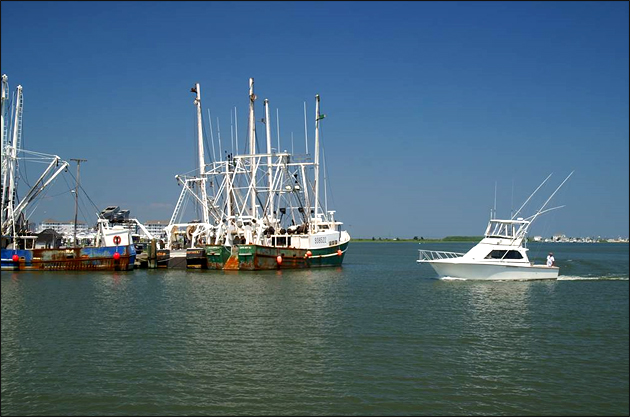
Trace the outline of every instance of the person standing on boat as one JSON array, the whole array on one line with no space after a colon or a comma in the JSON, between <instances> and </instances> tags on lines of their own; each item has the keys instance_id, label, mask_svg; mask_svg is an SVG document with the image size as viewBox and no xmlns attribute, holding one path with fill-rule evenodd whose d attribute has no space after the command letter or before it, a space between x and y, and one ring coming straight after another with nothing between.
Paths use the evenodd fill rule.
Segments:
<instances>
[{"instance_id":1,"label":"person standing on boat","mask_svg":"<svg viewBox=\"0 0 630 417\"><path fill-rule=\"evenodd\" d=\"M554 254L550 252L548 255L547 260L547 267L551 267L555 265L555 259L553 255Z\"/></svg>"}]
</instances>

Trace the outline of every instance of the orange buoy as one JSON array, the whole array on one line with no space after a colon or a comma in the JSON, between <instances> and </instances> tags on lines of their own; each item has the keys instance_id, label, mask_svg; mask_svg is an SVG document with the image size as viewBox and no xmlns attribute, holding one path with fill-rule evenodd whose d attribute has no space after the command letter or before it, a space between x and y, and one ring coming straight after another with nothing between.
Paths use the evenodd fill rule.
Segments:
<instances>
[{"instance_id":1,"label":"orange buoy","mask_svg":"<svg viewBox=\"0 0 630 417\"><path fill-rule=\"evenodd\" d=\"M15 253L12 257L12 259L14 262L18 262L19 260L19 256L16 254Z\"/></svg>"},{"instance_id":2,"label":"orange buoy","mask_svg":"<svg viewBox=\"0 0 630 417\"><path fill-rule=\"evenodd\" d=\"M338 249L337 254L338 256L342 256L343 253L341 249Z\"/></svg>"},{"instance_id":3,"label":"orange buoy","mask_svg":"<svg viewBox=\"0 0 630 417\"><path fill-rule=\"evenodd\" d=\"M282 264L282 256L280 255L278 255L276 259L279 266L280 265Z\"/></svg>"},{"instance_id":4,"label":"orange buoy","mask_svg":"<svg viewBox=\"0 0 630 417\"><path fill-rule=\"evenodd\" d=\"M311 251L307 251L306 253L306 257L310 257L312 256L312 252Z\"/></svg>"},{"instance_id":5,"label":"orange buoy","mask_svg":"<svg viewBox=\"0 0 630 417\"><path fill-rule=\"evenodd\" d=\"M114 260L119 260L120 258L120 254L117 252L115 252L113 256Z\"/></svg>"}]
</instances>

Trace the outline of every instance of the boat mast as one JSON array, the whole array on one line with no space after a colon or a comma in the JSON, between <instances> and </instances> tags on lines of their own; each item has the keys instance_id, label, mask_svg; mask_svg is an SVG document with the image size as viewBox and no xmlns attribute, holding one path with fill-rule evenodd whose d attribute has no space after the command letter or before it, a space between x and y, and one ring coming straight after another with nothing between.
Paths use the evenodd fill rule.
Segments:
<instances>
[{"instance_id":1,"label":"boat mast","mask_svg":"<svg viewBox=\"0 0 630 417\"><path fill-rule=\"evenodd\" d=\"M11 144L9 145L7 140L7 148L2 150L6 160L4 163L4 183L3 192L2 224L4 228L6 222L10 219L14 233L15 229L16 214L14 210L15 202L15 175L17 167L17 151L19 139L23 106L22 86L18 84L16 92L15 110L12 121ZM8 230L2 230L2 233L8 233Z\"/></svg>"},{"instance_id":2,"label":"boat mast","mask_svg":"<svg viewBox=\"0 0 630 417\"><path fill-rule=\"evenodd\" d=\"M1 114L1 124L0 128L1 132L2 160L2 198L1 217L0 224L3 224L5 219L5 212L7 193L7 185L8 180L7 176L8 160L8 138L7 119L5 119L5 113L7 112L8 90L8 76L3 73L2 78Z\"/></svg>"},{"instance_id":3,"label":"boat mast","mask_svg":"<svg viewBox=\"0 0 630 417\"><path fill-rule=\"evenodd\" d=\"M314 162L315 176L314 180L315 196L315 202L314 200L315 207L314 212L315 222L318 223L319 199L319 134L319 122L323 117L320 116L320 96L316 95L316 110L315 133L315 141Z\"/></svg>"},{"instance_id":4,"label":"boat mast","mask_svg":"<svg viewBox=\"0 0 630 417\"><path fill-rule=\"evenodd\" d=\"M267 171L269 188L268 194L269 208L268 214L269 212L270 216L273 212L273 202L272 189L273 183L272 172L271 141L271 134L270 125L271 123L269 115L269 99L264 99L265 115L266 136L267 144L267 161L268 173Z\"/></svg>"},{"instance_id":5,"label":"boat mast","mask_svg":"<svg viewBox=\"0 0 630 417\"><path fill-rule=\"evenodd\" d=\"M197 93L194 102L197 112L197 126L198 146L199 168L200 178L199 178L202 206L203 219L204 223L209 224L209 219L207 205L207 197L205 171L205 163L203 141L202 119L201 102L200 87L199 83L196 83L194 88L190 91Z\"/></svg>"},{"instance_id":6,"label":"boat mast","mask_svg":"<svg viewBox=\"0 0 630 417\"><path fill-rule=\"evenodd\" d=\"M251 216L254 217L256 211L255 184L256 174L254 168L254 159L253 155L256 153L255 146L255 126L254 107L254 103L257 98L254 93L254 78L249 78L249 96L250 100L249 107L249 147L251 158L250 157L251 171L251 182L250 186L251 194Z\"/></svg>"},{"instance_id":7,"label":"boat mast","mask_svg":"<svg viewBox=\"0 0 630 417\"><path fill-rule=\"evenodd\" d=\"M73 244L76 248L78 246L76 241L77 231L78 206L78 192L79 188L80 170L80 163L88 160L84 159L75 159L71 158L71 160L77 162L77 173L75 191L75 206L74 227L73 240Z\"/></svg>"},{"instance_id":8,"label":"boat mast","mask_svg":"<svg viewBox=\"0 0 630 417\"><path fill-rule=\"evenodd\" d=\"M1 108L1 137L2 151L5 152L6 140L6 124L5 115L7 108L6 106L8 90L8 77L5 73L2 76L2 85Z\"/></svg>"}]
</instances>

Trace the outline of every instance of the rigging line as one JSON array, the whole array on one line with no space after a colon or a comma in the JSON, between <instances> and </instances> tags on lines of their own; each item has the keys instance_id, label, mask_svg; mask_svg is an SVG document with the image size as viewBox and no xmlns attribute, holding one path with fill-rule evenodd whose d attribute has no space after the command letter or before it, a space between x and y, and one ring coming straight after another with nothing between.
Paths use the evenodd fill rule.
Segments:
<instances>
[{"instance_id":1,"label":"rigging line","mask_svg":"<svg viewBox=\"0 0 630 417\"><path fill-rule=\"evenodd\" d=\"M30 218L34 213L41 203L44 200L50 189L51 188L47 187L43 189L41 194L32 201L37 203L35 205L31 212L31 214L27 216L25 215L26 220L30 219ZM67 185L67 180L65 180Z\"/></svg>"},{"instance_id":2,"label":"rigging line","mask_svg":"<svg viewBox=\"0 0 630 417\"><path fill-rule=\"evenodd\" d=\"M31 187L30 182L28 179L28 175L27 174L28 170L26 168L26 163L28 160L28 158L22 158L24 163L20 164L15 164L19 166L18 167L18 180L22 179L26 185L30 188ZM16 149L16 155L18 151ZM20 173L23 175L19 175Z\"/></svg>"},{"instance_id":3,"label":"rigging line","mask_svg":"<svg viewBox=\"0 0 630 417\"><path fill-rule=\"evenodd\" d=\"M323 136L320 132L320 140L322 148L322 155L324 163L324 174L325 176L324 181L325 191L327 187L328 188L330 192L331 196L331 200L333 207L336 207L336 203L334 199L334 195L332 186L328 184L329 173L328 173L326 161L326 154L324 142L323 143L322 136ZM322 130L321 126L320 125L320 130Z\"/></svg>"},{"instance_id":4,"label":"rigging line","mask_svg":"<svg viewBox=\"0 0 630 417\"><path fill-rule=\"evenodd\" d=\"M206 154L207 154L209 158L211 154L209 145L208 144L207 133L207 129L203 117L201 117L202 127L203 140L204 150ZM204 164L208 164L205 161L204 159Z\"/></svg>"},{"instance_id":5,"label":"rigging line","mask_svg":"<svg viewBox=\"0 0 630 417\"><path fill-rule=\"evenodd\" d=\"M212 126L212 116L210 113L210 109L208 109L208 121L210 124L210 136L212 139L212 151L214 154L214 129ZM221 139L219 139L219 159L217 159L217 155L215 153L214 156L214 161L220 161L222 157L221 154ZM218 117L217 120L219 120Z\"/></svg>"},{"instance_id":6,"label":"rigging line","mask_svg":"<svg viewBox=\"0 0 630 417\"><path fill-rule=\"evenodd\" d=\"M210 110L209 108L207 109L208 113L208 117L210 134L212 143L213 161L217 161L215 149L214 140L213 128L211 115Z\"/></svg>"},{"instance_id":7,"label":"rigging line","mask_svg":"<svg viewBox=\"0 0 630 417\"><path fill-rule=\"evenodd\" d=\"M87 208L83 200L80 200L78 206L79 211L83 220L87 226L89 224L89 220L87 215L85 214L87 210Z\"/></svg>"},{"instance_id":8,"label":"rigging line","mask_svg":"<svg viewBox=\"0 0 630 417\"><path fill-rule=\"evenodd\" d=\"M78 210L81 214L83 221L84 219L87 225L88 221L81 207L81 205L85 205L85 204L82 198L80 198L80 193L77 198L78 204ZM66 192L70 192L74 191L74 190L70 185L64 175L63 177L66 184L69 188L70 189ZM80 185L80 189L82 190L82 188ZM97 214L98 212L98 207L97 209ZM86 192L83 189L84 193Z\"/></svg>"},{"instance_id":9,"label":"rigging line","mask_svg":"<svg viewBox=\"0 0 630 417\"><path fill-rule=\"evenodd\" d=\"M54 198L71 192L72 190L69 189L69 190L64 191L60 193L50 196L50 198Z\"/></svg>"},{"instance_id":10,"label":"rigging line","mask_svg":"<svg viewBox=\"0 0 630 417\"><path fill-rule=\"evenodd\" d=\"M30 213L27 217L26 212L24 215L26 220L30 219L43 200L45 199L50 189L49 187L45 187L39 195L35 198L33 200L30 204L35 206L33 208ZM69 190L57 195L61 195L71 190ZM67 185L69 186L66 179L64 177L64 181L65 180ZM52 198L56 196L54 196L49 197ZM16 196L17 198L17 193Z\"/></svg>"},{"instance_id":11,"label":"rigging line","mask_svg":"<svg viewBox=\"0 0 630 417\"><path fill-rule=\"evenodd\" d=\"M324 169L324 187L326 211L327 211L328 207L327 200L327 191L328 189L331 195L331 200L333 207L336 207L332 186L331 185L330 186L328 181L329 175L326 162L325 148L322 143L322 154Z\"/></svg>"},{"instance_id":12,"label":"rigging line","mask_svg":"<svg viewBox=\"0 0 630 417\"><path fill-rule=\"evenodd\" d=\"M99 208L92 200L81 184L79 184L79 190L83 192L85 196L88 200L93 206L96 210L97 213L100 213L101 210ZM68 170L67 173L68 174L74 179L76 184L76 178L71 171ZM62 176L66 182L66 183L70 188L70 186L67 181L67 179L63 176Z\"/></svg>"}]
</instances>

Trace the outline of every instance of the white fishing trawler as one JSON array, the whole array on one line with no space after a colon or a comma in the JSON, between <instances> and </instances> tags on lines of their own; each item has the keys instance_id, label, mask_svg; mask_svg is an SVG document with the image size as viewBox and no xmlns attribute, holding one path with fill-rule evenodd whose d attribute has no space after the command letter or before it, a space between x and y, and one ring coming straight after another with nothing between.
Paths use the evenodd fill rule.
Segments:
<instances>
[{"instance_id":1,"label":"white fishing trawler","mask_svg":"<svg viewBox=\"0 0 630 417\"><path fill-rule=\"evenodd\" d=\"M419 258L416 262L429 264L437 273L440 278L446 277L479 280L530 280L557 279L559 272L559 267L555 266L539 265L530 262L526 245L528 231L531 225L538 216L561 207L545 208L552 198L573 173L572 171L535 214L527 218L517 217L533 196L551 176L549 175L530 196L516 213L510 219L504 220L492 218L489 222L483 239L466 253L460 253L419 249Z\"/></svg>"},{"instance_id":2,"label":"white fishing trawler","mask_svg":"<svg viewBox=\"0 0 630 417\"><path fill-rule=\"evenodd\" d=\"M191 268L241 270L320 267L341 265L350 240L349 232L341 229L342 223L333 218L335 211L328 210L327 199L320 201L320 122L325 116L320 114L320 97L316 95L315 133L314 156L294 154L273 149L270 130L269 101L265 99L266 153L257 152L254 107L256 96L254 92L254 79L249 79L248 154L228 154L222 159L217 158L207 165L204 159L203 136L200 87L198 83L192 90L196 95L197 125L199 166L197 176L175 176L183 188L166 230L167 236L167 249L158 252L158 260L172 258L175 251L183 245L186 251L186 265ZM194 201L201 213L201 219L185 222L180 221L186 199Z\"/></svg>"}]
</instances>

